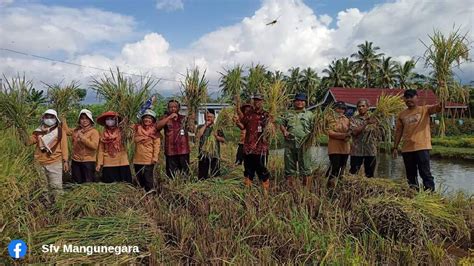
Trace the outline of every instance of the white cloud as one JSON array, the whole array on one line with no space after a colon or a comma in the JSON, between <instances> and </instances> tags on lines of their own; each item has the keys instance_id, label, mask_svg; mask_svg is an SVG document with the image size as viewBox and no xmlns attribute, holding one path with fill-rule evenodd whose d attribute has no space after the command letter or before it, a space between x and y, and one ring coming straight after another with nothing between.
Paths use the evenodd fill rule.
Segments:
<instances>
[{"instance_id":1,"label":"white cloud","mask_svg":"<svg viewBox=\"0 0 474 266\"><path fill-rule=\"evenodd\" d=\"M184 4L182 0L157 0L156 3L156 8L159 10L171 11L180 10L184 9Z\"/></svg>"},{"instance_id":2,"label":"white cloud","mask_svg":"<svg viewBox=\"0 0 474 266\"><path fill-rule=\"evenodd\" d=\"M451 30L453 24L462 25L462 32L470 31L470 39L474 41L472 15L474 11L474 0L460 1L441 0L437 1L417 1L400 0L378 5L365 13L355 8L340 11L336 18L317 14L300 0L264 0L261 7L251 17L247 17L238 23L217 29L204 35L186 48L178 50L172 48L164 37L158 33L147 33L141 40L123 45L121 51L116 51L114 56L86 52L71 57L75 63L106 69L117 66L127 73L143 74L147 73L166 79L159 83L160 92L168 94L177 93L179 83L170 80L181 80L186 69L195 65L207 70L207 76L212 84L217 84L219 76L218 72L238 64L250 65L255 62L267 65L270 69L285 71L292 67L313 67L320 71L326 67L333 59L349 56L357 50L357 45L367 40L380 47L385 54L403 62L411 58L421 57L425 48L419 39L425 40L435 27L447 33ZM0 67L0 72L26 71L43 80L49 80L65 76L66 80L81 79L87 83L89 75L96 75L102 71L59 64L52 66L50 62L20 58L13 58L0 54L0 59L3 63ZM474 63L464 65L458 76L467 81L471 80L474 73ZM86 48L94 41L82 42L70 37L69 51L77 51L76 46ZM84 39L93 40L98 35L93 31L83 31ZM128 18L115 14L109 14L117 19ZM123 24L124 28L133 27L133 22ZM423 62L419 61L418 70L423 71ZM1 23L0 29L5 28L14 31L9 27ZM265 25L277 18L277 24ZM26 17L25 25L32 25ZM107 33L115 37L115 30ZM20 31L30 32L20 26ZM50 26L55 23L47 23L43 26ZM211 91L216 91L216 87L211 87Z\"/></svg>"},{"instance_id":3,"label":"white cloud","mask_svg":"<svg viewBox=\"0 0 474 266\"><path fill-rule=\"evenodd\" d=\"M0 0L0 7L9 5L13 3L15 1L13 0Z\"/></svg>"}]
</instances>

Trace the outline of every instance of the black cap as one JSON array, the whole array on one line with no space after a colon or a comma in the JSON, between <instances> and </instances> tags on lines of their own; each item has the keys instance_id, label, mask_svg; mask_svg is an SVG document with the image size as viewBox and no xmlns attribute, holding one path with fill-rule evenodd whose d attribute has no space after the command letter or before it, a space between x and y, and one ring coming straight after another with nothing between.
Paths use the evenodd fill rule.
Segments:
<instances>
[{"instance_id":1,"label":"black cap","mask_svg":"<svg viewBox=\"0 0 474 266\"><path fill-rule=\"evenodd\" d=\"M211 114L215 115L215 110L213 109L207 109L207 112Z\"/></svg>"},{"instance_id":2,"label":"black cap","mask_svg":"<svg viewBox=\"0 0 474 266\"><path fill-rule=\"evenodd\" d=\"M406 98L411 98L417 95L417 91L414 89L408 89L404 91L403 97Z\"/></svg>"},{"instance_id":3,"label":"black cap","mask_svg":"<svg viewBox=\"0 0 474 266\"><path fill-rule=\"evenodd\" d=\"M335 101L334 108L337 109L345 109L343 110L347 109L347 107L345 103L346 102L341 101L337 101L336 103Z\"/></svg>"}]
</instances>

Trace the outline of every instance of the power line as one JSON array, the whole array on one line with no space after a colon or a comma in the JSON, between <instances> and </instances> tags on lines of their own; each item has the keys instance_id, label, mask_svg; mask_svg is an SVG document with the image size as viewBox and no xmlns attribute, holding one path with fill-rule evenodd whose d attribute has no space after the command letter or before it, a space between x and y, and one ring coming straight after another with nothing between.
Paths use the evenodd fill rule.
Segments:
<instances>
[{"instance_id":1,"label":"power line","mask_svg":"<svg viewBox=\"0 0 474 266\"><path fill-rule=\"evenodd\" d=\"M109 72L110 70L102 68L80 64L68 61L56 59L38 55L28 53L20 51L7 48L4 48L0 47L0 51L1 50L22 55L49 61L65 64L83 68L86 68L98 70L106 72ZM141 78L148 78L145 76L141 75L132 73L122 72L120 73ZM160 80L172 82L175 82L181 84L181 81L175 80L173 79L157 77ZM207 86L212 87L219 88L219 85L209 84Z\"/></svg>"}]
</instances>

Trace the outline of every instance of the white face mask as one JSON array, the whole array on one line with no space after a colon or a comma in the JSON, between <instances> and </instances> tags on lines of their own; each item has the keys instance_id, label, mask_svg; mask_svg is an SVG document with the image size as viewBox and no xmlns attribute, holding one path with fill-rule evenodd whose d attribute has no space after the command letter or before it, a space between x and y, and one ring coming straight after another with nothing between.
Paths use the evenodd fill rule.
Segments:
<instances>
[{"instance_id":1,"label":"white face mask","mask_svg":"<svg viewBox=\"0 0 474 266\"><path fill-rule=\"evenodd\" d=\"M43 123L48 126L52 126L56 124L56 119L54 118L51 118L47 119L43 119Z\"/></svg>"},{"instance_id":2,"label":"white face mask","mask_svg":"<svg viewBox=\"0 0 474 266\"><path fill-rule=\"evenodd\" d=\"M110 127L115 126L116 122L115 119L106 119L105 124L106 122L106 125Z\"/></svg>"}]
</instances>

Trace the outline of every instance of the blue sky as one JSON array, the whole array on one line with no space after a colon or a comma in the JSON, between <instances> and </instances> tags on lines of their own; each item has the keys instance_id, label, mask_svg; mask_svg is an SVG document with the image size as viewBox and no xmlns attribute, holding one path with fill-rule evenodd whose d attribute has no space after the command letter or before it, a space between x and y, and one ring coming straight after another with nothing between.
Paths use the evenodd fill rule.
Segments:
<instances>
[{"instance_id":1,"label":"blue sky","mask_svg":"<svg viewBox=\"0 0 474 266\"><path fill-rule=\"evenodd\" d=\"M293 67L312 67L323 77L322 71L333 60L348 56L357 51L357 45L367 40L380 47L384 54L401 63L410 59L418 60L416 71L427 74L431 70L424 68L422 55L426 49L420 41L429 42L428 37L436 28L447 34L453 30L453 25L468 33L468 38L474 41L474 0L392 0L388 1L334 0L146 0L139 1L111 0L96 1L88 0L65 0L51 1L29 0L0 0L0 72L8 76L24 73L38 84L77 80L84 84L89 84L92 76L103 75L106 69L118 67L123 71L139 75L151 75L163 79L158 88L164 95L175 93L179 90L179 83L187 69L196 66L206 73L211 84L218 84L221 72L238 64L248 66L258 63L266 65L269 70L279 70L284 72ZM474 80L474 63L465 63L457 73L459 79L465 81ZM76 66L46 60L13 52L11 50L74 63ZM276 25L266 26L265 24L279 17ZM215 92L219 89L214 86L210 90Z\"/></svg>"}]
</instances>

